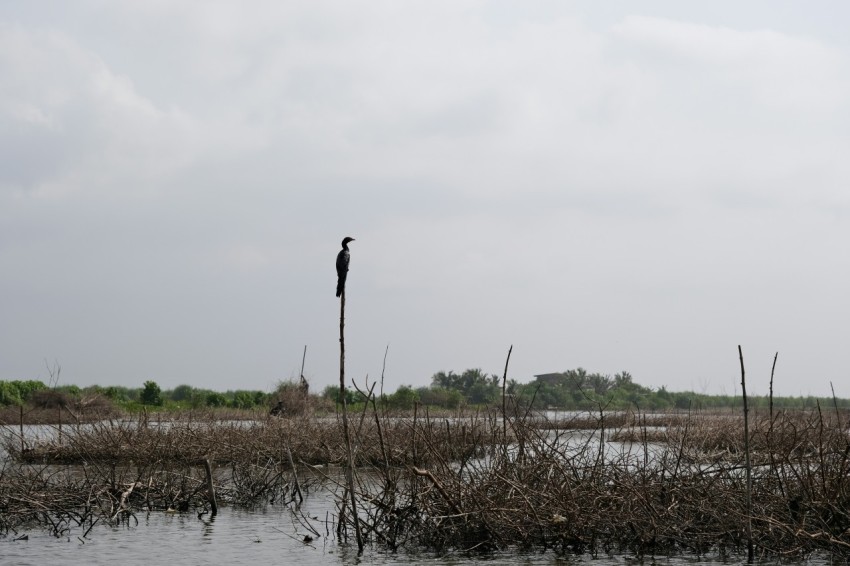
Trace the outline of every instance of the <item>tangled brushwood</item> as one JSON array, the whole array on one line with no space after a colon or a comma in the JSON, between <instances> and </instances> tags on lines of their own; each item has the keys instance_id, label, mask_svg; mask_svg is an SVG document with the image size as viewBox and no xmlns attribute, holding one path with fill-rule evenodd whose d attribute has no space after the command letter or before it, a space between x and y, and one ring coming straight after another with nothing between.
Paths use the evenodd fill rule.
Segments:
<instances>
[{"instance_id":1,"label":"tangled brushwood","mask_svg":"<svg viewBox=\"0 0 850 566\"><path fill-rule=\"evenodd\" d=\"M625 553L638 555L737 554L748 546L747 519L752 523L752 541L759 556L801 558L817 553L845 559L850 557L850 449L845 416L836 411L786 412L750 415L751 514L745 504L747 488L742 418L703 413L670 415L596 414L553 420L519 411L482 412L435 419L420 410L409 416L389 416L373 406L350 418L354 472L354 499L341 482L315 488L321 474L302 474L300 486L295 471L318 465L344 466L348 460L338 417L261 418L246 422L224 421L200 414L162 422L106 420L65 431L61 439L28 445L7 428L4 446L9 456L0 472L0 534L14 534L24 526L39 522L58 535L77 528L85 536L97 522L133 521L139 511L203 512L211 507L210 482L221 505L291 504L295 508L303 492L309 497L330 488L337 502L336 535L340 544L353 541L355 516L364 544L389 550L480 551L514 549L548 549L561 553ZM208 479L203 462L211 463L214 476Z\"/></svg>"}]
</instances>

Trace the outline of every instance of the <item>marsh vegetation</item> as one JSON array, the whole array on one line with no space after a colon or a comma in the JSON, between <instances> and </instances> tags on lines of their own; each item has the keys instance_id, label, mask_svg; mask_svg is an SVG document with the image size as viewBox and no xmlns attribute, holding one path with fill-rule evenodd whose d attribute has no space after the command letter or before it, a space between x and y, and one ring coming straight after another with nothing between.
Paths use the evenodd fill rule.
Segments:
<instances>
[{"instance_id":1,"label":"marsh vegetation","mask_svg":"<svg viewBox=\"0 0 850 566\"><path fill-rule=\"evenodd\" d=\"M219 506L289 505L296 513L303 498L330 491L337 500L337 514L325 517L303 517L304 523L344 544L353 543L355 519L366 545L390 550L423 549L440 552L533 549L565 553L653 555L718 555L742 553L747 545L746 518L752 522L752 540L758 556L804 558L814 553L850 558L850 449L846 425L849 417L839 409L753 411L750 422L752 510L747 514L743 425L739 414L701 411L664 413L605 411L548 415L507 403L504 408L435 415L417 404L408 414L386 412L371 399L350 415L357 515L344 511L351 498L340 474L348 462L338 415L275 418L258 412L250 420L233 420L215 412L193 411L154 416L142 413L132 418L104 417L62 427L40 427L39 439L15 426L3 427L4 461L0 470L0 535L14 538L25 529L40 526L59 536L93 537L96 524L133 523L141 512L193 513L202 517L211 510L210 478Z\"/></svg>"}]
</instances>

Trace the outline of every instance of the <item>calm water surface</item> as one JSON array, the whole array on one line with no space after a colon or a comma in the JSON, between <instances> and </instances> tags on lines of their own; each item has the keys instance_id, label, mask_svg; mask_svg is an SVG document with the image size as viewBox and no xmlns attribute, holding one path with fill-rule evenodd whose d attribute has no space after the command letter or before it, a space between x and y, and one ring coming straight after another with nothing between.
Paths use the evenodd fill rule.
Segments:
<instances>
[{"instance_id":1,"label":"calm water surface","mask_svg":"<svg viewBox=\"0 0 850 566\"><path fill-rule=\"evenodd\" d=\"M324 519L312 525L322 524L321 536L309 544L302 541L309 531L298 524L287 509L275 508L254 512L223 508L213 521L199 519L193 514L154 513L139 517L139 526L94 528L84 542L77 538L83 531L61 538L55 538L35 528L25 533L29 535L28 541L0 540L0 565L42 565L89 564L102 565L166 564L170 566L209 564L296 564L303 566L338 564L378 564L383 565L406 564L543 564L583 562L579 559L562 560L550 553L542 555L503 554L484 557L403 553L396 554L368 551L358 558L355 548L337 545L324 531ZM623 564L622 558L608 563Z\"/></svg>"},{"instance_id":2,"label":"calm water surface","mask_svg":"<svg viewBox=\"0 0 850 566\"><path fill-rule=\"evenodd\" d=\"M79 538L86 529L82 528L62 538L54 538L38 527L19 533L29 535L28 541L13 541L11 536L0 540L0 564L5 565L142 565L186 566L190 565L249 564L260 566L275 564L296 564L303 566L367 564L388 565L431 564L435 565L506 564L536 565L551 564L590 564L598 566L618 565L623 566L642 562L630 556L603 556L595 559L589 556L558 556L553 553L501 553L484 556L454 554L438 556L427 553L384 553L368 550L358 558L355 548L337 545L334 539L332 525L327 524L332 536L326 535L325 514L335 510L331 497L313 492L305 502L305 513L315 518L309 523L322 534L310 543L303 543L304 535L309 533L290 510L280 505L253 512L224 507L214 520L200 519L193 513L183 514L153 513L138 516L140 524L120 527L96 526L84 541ZM644 559L643 564L689 565L694 564L743 564L738 557L727 562L686 557L666 558ZM806 564L827 564L823 560Z\"/></svg>"}]
</instances>

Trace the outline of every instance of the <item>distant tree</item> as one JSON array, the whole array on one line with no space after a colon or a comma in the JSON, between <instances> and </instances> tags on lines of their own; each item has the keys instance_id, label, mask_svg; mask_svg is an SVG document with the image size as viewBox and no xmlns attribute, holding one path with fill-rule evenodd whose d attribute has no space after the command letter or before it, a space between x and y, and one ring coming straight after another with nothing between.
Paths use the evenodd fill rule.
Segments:
<instances>
[{"instance_id":1,"label":"distant tree","mask_svg":"<svg viewBox=\"0 0 850 566\"><path fill-rule=\"evenodd\" d=\"M124 402L130 400L131 396L129 388L116 386L110 386L101 389L101 393L106 397L117 402Z\"/></svg>"},{"instance_id":2,"label":"distant tree","mask_svg":"<svg viewBox=\"0 0 850 566\"><path fill-rule=\"evenodd\" d=\"M634 385L632 377L630 373L626 371L624 371L615 375L614 378L615 386L620 387L630 387Z\"/></svg>"},{"instance_id":3,"label":"distant tree","mask_svg":"<svg viewBox=\"0 0 850 566\"><path fill-rule=\"evenodd\" d=\"M79 398L82 392L82 390L79 386L72 384L66 385L56 387L55 389L64 392L72 397Z\"/></svg>"},{"instance_id":4,"label":"distant tree","mask_svg":"<svg viewBox=\"0 0 850 566\"><path fill-rule=\"evenodd\" d=\"M479 382L472 385L467 393L467 398L470 403L476 405L493 403L499 397L499 391L497 387L482 383Z\"/></svg>"},{"instance_id":5,"label":"distant tree","mask_svg":"<svg viewBox=\"0 0 850 566\"><path fill-rule=\"evenodd\" d=\"M417 393L410 386L404 385L395 390L397 391L389 396L387 401L388 407L403 410L408 410L413 408L418 399Z\"/></svg>"},{"instance_id":6,"label":"distant tree","mask_svg":"<svg viewBox=\"0 0 850 566\"><path fill-rule=\"evenodd\" d=\"M218 392L211 391L206 394L205 402L206 406L211 407L223 407L227 405L227 399L225 395Z\"/></svg>"},{"instance_id":7,"label":"distant tree","mask_svg":"<svg viewBox=\"0 0 850 566\"><path fill-rule=\"evenodd\" d=\"M454 409L460 406L464 399L460 391L433 386L431 387L421 387L416 390L420 402L424 405L436 406L449 409Z\"/></svg>"},{"instance_id":8,"label":"distant tree","mask_svg":"<svg viewBox=\"0 0 850 566\"><path fill-rule=\"evenodd\" d=\"M185 384L181 384L176 387L171 391L170 395L170 399L174 401L186 401L191 400L194 388L190 386Z\"/></svg>"},{"instance_id":9,"label":"distant tree","mask_svg":"<svg viewBox=\"0 0 850 566\"><path fill-rule=\"evenodd\" d=\"M269 396L267 393L257 390L259 391L254 391L253 396L253 402L255 406L260 406L265 404L268 402Z\"/></svg>"},{"instance_id":10,"label":"distant tree","mask_svg":"<svg viewBox=\"0 0 850 566\"><path fill-rule=\"evenodd\" d=\"M447 373L442 371L435 374L431 378L432 388L458 391L469 404L482 404L491 403L499 398L501 391L501 378L495 375L489 376L480 369L474 368L465 370L462 374L457 374L452 371Z\"/></svg>"},{"instance_id":11,"label":"distant tree","mask_svg":"<svg viewBox=\"0 0 850 566\"><path fill-rule=\"evenodd\" d=\"M674 395L674 406L678 409L687 409L691 408L692 401L691 396L686 393L678 393Z\"/></svg>"},{"instance_id":12,"label":"distant tree","mask_svg":"<svg viewBox=\"0 0 850 566\"><path fill-rule=\"evenodd\" d=\"M4 406L11 405L21 405L23 402L20 396L20 393L18 389L12 382L0 381L0 405Z\"/></svg>"},{"instance_id":13,"label":"distant tree","mask_svg":"<svg viewBox=\"0 0 850 566\"><path fill-rule=\"evenodd\" d=\"M249 391L237 391L233 394L233 398L230 402L230 407L241 409L249 409L255 406L253 393Z\"/></svg>"},{"instance_id":14,"label":"distant tree","mask_svg":"<svg viewBox=\"0 0 850 566\"><path fill-rule=\"evenodd\" d=\"M339 386L329 385L323 390L322 397L327 399L335 403L340 403ZM355 392L347 387L346 390L346 404L353 404L356 400Z\"/></svg>"},{"instance_id":15,"label":"distant tree","mask_svg":"<svg viewBox=\"0 0 850 566\"><path fill-rule=\"evenodd\" d=\"M447 372L441 371L432 375L432 388L453 389L457 390L460 389L460 377L452 371Z\"/></svg>"},{"instance_id":16,"label":"distant tree","mask_svg":"<svg viewBox=\"0 0 850 566\"><path fill-rule=\"evenodd\" d=\"M140 400L143 405L159 406L163 403L160 386L156 382L149 380L144 383L140 396Z\"/></svg>"},{"instance_id":17,"label":"distant tree","mask_svg":"<svg viewBox=\"0 0 850 566\"><path fill-rule=\"evenodd\" d=\"M20 405L30 400L32 396L35 392L47 389L47 387L43 382L35 380L14 380L12 381L0 381L0 405Z\"/></svg>"}]
</instances>

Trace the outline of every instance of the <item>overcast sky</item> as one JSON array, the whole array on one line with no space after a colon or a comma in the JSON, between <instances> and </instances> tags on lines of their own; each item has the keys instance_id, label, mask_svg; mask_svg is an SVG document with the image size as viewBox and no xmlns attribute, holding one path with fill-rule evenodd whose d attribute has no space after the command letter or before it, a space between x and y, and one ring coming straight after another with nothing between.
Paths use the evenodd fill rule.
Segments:
<instances>
[{"instance_id":1,"label":"overcast sky","mask_svg":"<svg viewBox=\"0 0 850 566\"><path fill-rule=\"evenodd\" d=\"M306 344L306 374L315 391L339 381L339 317L334 261L343 236L353 236L346 308L346 375L359 381L379 379L387 346L386 388L428 385L434 372L478 367L501 375L509 346L514 345L508 376L525 383L537 374L577 368L611 374L625 370L644 386L733 394L741 389L737 345L743 346L750 392L766 394L773 357L779 351L775 387L778 394L850 394L848 339L850 272L850 4L842 0L816 2L446 1L294 2L15 0L0 3L0 379L43 379L58 365L62 384L139 386L150 378L166 389L181 384L217 389L272 389L278 381L298 377Z\"/></svg>"}]
</instances>

